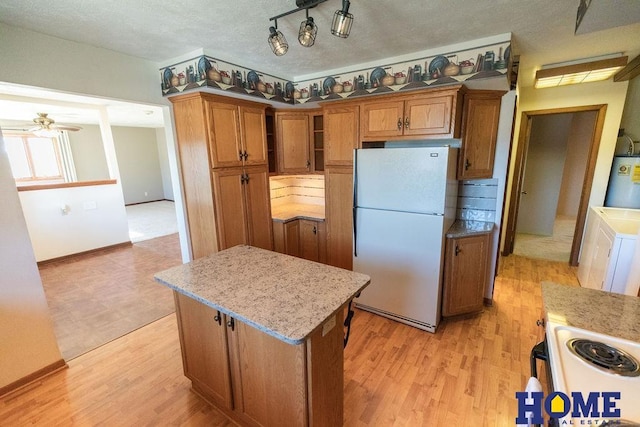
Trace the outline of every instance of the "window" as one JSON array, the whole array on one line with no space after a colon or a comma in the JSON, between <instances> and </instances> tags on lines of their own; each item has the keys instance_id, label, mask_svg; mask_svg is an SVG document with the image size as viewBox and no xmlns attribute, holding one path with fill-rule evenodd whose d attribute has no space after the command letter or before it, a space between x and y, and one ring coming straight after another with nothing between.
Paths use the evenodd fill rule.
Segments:
<instances>
[{"instance_id":1,"label":"window","mask_svg":"<svg viewBox=\"0 0 640 427\"><path fill-rule=\"evenodd\" d=\"M66 181L63 175L60 146L58 138L53 137L40 137L30 134L9 134L4 137L13 175L18 183L27 184L43 183L43 181L54 183Z\"/></svg>"}]
</instances>

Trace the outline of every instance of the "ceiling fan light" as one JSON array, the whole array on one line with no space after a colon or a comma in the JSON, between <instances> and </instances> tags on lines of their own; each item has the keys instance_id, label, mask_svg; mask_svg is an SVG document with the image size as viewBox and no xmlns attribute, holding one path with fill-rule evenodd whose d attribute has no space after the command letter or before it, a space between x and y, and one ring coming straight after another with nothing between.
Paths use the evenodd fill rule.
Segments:
<instances>
[{"instance_id":1,"label":"ceiling fan light","mask_svg":"<svg viewBox=\"0 0 640 427\"><path fill-rule=\"evenodd\" d=\"M318 29L312 17L307 17L307 19L301 23L299 31L298 40L301 45L305 47L310 47L314 44Z\"/></svg>"},{"instance_id":2,"label":"ceiling fan light","mask_svg":"<svg viewBox=\"0 0 640 427\"><path fill-rule=\"evenodd\" d=\"M288 49L288 44L283 34L274 27L269 27L270 33L268 38L268 42L274 54L278 56L281 56L287 53Z\"/></svg>"},{"instance_id":3,"label":"ceiling fan light","mask_svg":"<svg viewBox=\"0 0 640 427\"><path fill-rule=\"evenodd\" d=\"M331 33L336 36L342 38L346 38L349 36L351 28L353 21L353 15L350 13L348 11L350 4L349 0L343 0L343 6L342 10L337 10L334 15L331 28Z\"/></svg>"},{"instance_id":4,"label":"ceiling fan light","mask_svg":"<svg viewBox=\"0 0 640 427\"><path fill-rule=\"evenodd\" d=\"M33 134L39 137L46 137L51 138L56 137L60 135L60 131L56 130L57 129L46 128L43 128L33 131Z\"/></svg>"}]
</instances>

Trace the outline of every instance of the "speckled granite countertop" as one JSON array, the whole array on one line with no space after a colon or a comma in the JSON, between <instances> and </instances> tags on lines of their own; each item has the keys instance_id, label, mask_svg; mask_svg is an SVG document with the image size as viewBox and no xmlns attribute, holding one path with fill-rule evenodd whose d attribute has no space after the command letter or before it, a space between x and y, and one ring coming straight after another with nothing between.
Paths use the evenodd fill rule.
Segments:
<instances>
[{"instance_id":1,"label":"speckled granite countertop","mask_svg":"<svg viewBox=\"0 0 640 427\"><path fill-rule=\"evenodd\" d=\"M155 274L155 280L179 292L250 325L289 344L300 344L342 306L368 285L370 278L366 275L254 247L240 245Z\"/></svg>"},{"instance_id":2,"label":"speckled granite countertop","mask_svg":"<svg viewBox=\"0 0 640 427\"><path fill-rule=\"evenodd\" d=\"M302 219L319 220L324 221L325 217L325 209L324 205L301 204L288 204L276 207L272 207L272 219L278 221L285 222L296 219Z\"/></svg>"},{"instance_id":3,"label":"speckled granite countertop","mask_svg":"<svg viewBox=\"0 0 640 427\"><path fill-rule=\"evenodd\" d=\"M548 320L560 324L567 325L637 342L640 342L640 298L579 287L575 287L549 282L542 282L542 293L544 309Z\"/></svg>"},{"instance_id":4,"label":"speckled granite countertop","mask_svg":"<svg viewBox=\"0 0 640 427\"><path fill-rule=\"evenodd\" d=\"M491 233L494 227L494 223L490 222L471 220L461 220L457 219L446 233L446 237L451 238L455 238Z\"/></svg>"}]
</instances>

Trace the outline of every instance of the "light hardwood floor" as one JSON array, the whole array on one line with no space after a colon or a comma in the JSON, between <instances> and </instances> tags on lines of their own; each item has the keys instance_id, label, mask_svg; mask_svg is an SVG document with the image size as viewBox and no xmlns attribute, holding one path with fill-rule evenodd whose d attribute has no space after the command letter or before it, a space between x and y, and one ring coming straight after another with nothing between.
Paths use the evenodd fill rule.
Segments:
<instances>
[{"instance_id":1,"label":"light hardwood floor","mask_svg":"<svg viewBox=\"0 0 640 427\"><path fill-rule=\"evenodd\" d=\"M535 322L541 311L540 281L547 280L577 286L575 270L564 263L543 261L511 256L504 259L496 284L493 306L485 309L482 314L443 321L435 335L358 310L352 328L351 338L345 352L345 426L513 426L517 410L514 392L523 390L529 375L528 355L538 333ZM170 315L71 361L68 368L0 399L0 425L112 425L125 426L154 425L225 426L233 425L189 390L189 381L183 377L175 315Z\"/></svg>"},{"instance_id":2,"label":"light hardwood floor","mask_svg":"<svg viewBox=\"0 0 640 427\"><path fill-rule=\"evenodd\" d=\"M66 361L137 329L174 311L173 294L168 288L159 285L152 279L155 272L181 264L181 257L178 233L135 243L130 246L109 248L89 253L76 255L59 260L44 263L39 268L59 347Z\"/></svg>"}]
</instances>

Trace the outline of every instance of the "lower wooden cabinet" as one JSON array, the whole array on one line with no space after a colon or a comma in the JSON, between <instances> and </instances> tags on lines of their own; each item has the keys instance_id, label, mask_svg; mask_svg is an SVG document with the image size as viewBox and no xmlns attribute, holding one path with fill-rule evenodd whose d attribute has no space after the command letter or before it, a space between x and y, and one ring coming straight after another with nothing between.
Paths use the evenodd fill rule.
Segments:
<instances>
[{"instance_id":1,"label":"lower wooden cabinet","mask_svg":"<svg viewBox=\"0 0 640 427\"><path fill-rule=\"evenodd\" d=\"M212 172L214 197L218 235L218 247L222 250L241 244L247 244L269 250L273 248L270 214L269 184L267 167L263 166L228 168L217 169Z\"/></svg>"},{"instance_id":2,"label":"lower wooden cabinet","mask_svg":"<svg viewBox=\"0 0 640 427\"><path fill-rule=\"evenodd\" d=\"M193 390L241 425L256 426L330 426L343 425L343 332L341 327L343 320L343 309L337 311L334 325L331 329L321 328L299 345L292 345L279 340L257 329L226 315L184 295L174 292L184 370L185 375L192 381Z\"/></svg>"},{"instance_id":3,"label":"lower wooden cabinet","mask_svg":"<svg viewBox=\"0 0 640 427\"><path fill-rule=\"evenodd\" d=\"M475 312L482 310L487 277L489 258L489 248L491 234L483 234L452 238L446 238L445 272L442 309L442 316L450 316Z\"/></svg>"},{"instance_id":4,"label":"lower wooden cabinet","mask_svg":"<svg viewBox=\"0 0 640 427\"><path fill-rule=\"evenodd\" d=\"M326 239L325 222L305 219L297 219L285 222L273 220L274 245L275 251L317 262L326 263Z\"/></svg>"}]
</instances>

